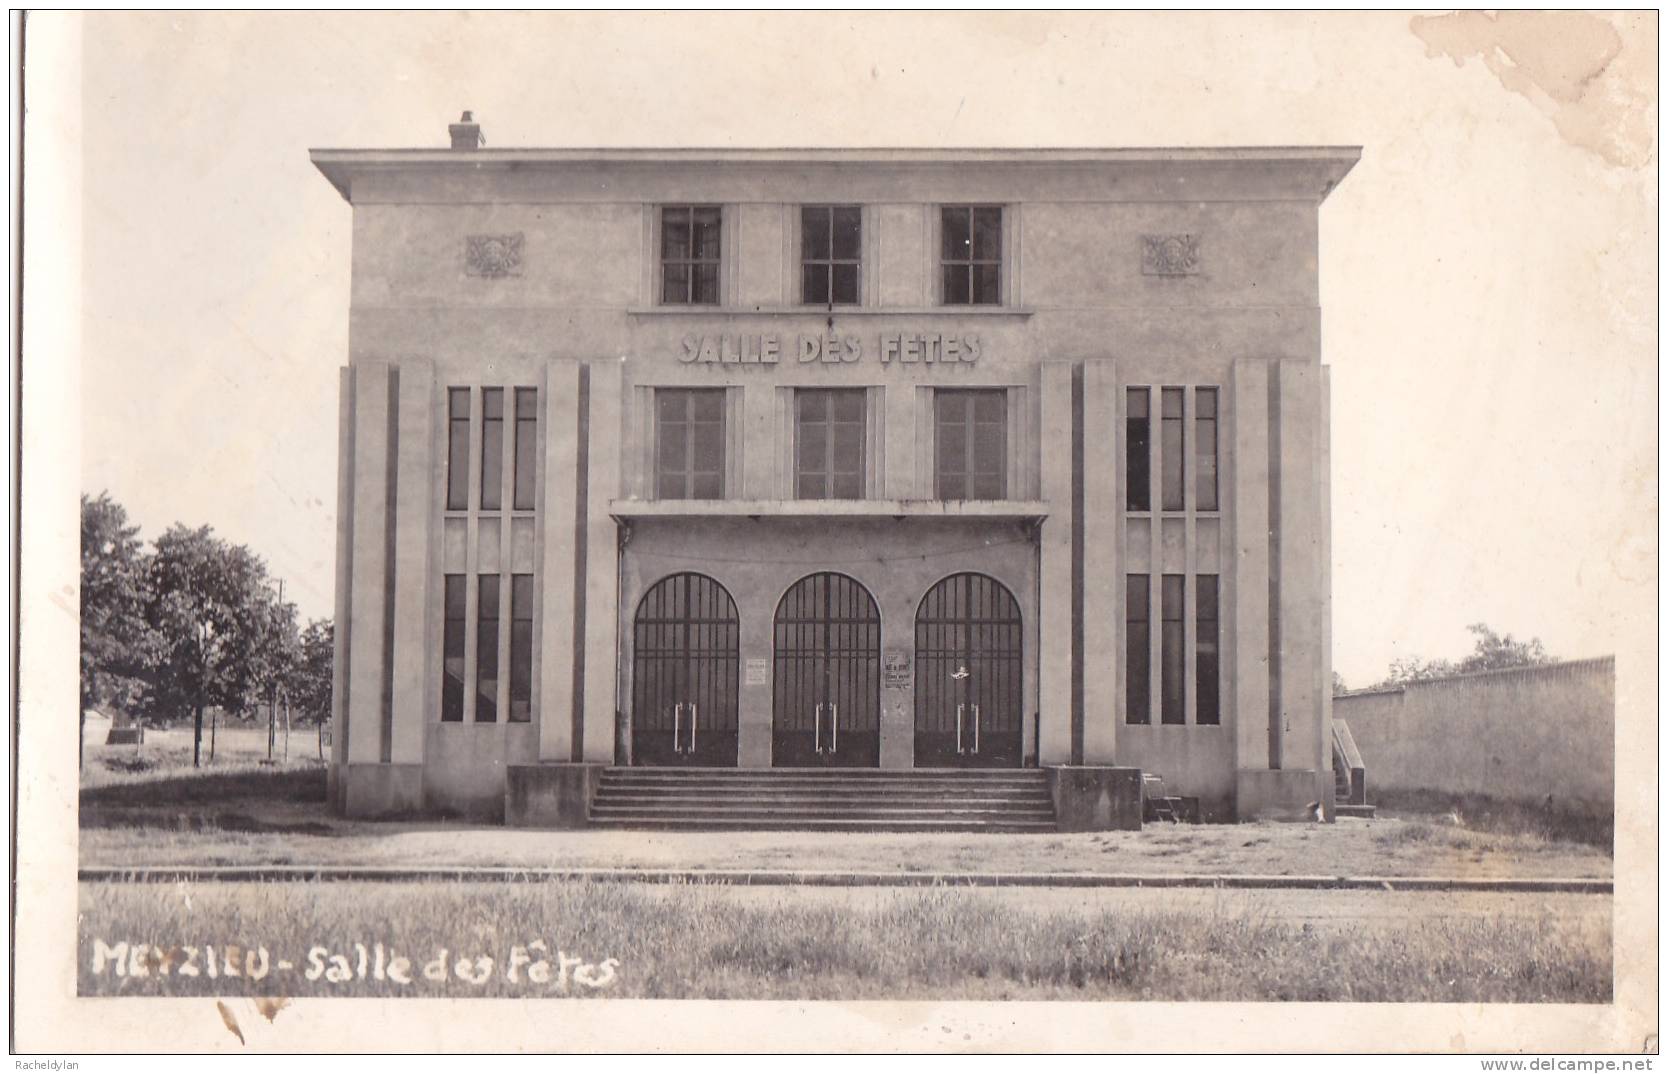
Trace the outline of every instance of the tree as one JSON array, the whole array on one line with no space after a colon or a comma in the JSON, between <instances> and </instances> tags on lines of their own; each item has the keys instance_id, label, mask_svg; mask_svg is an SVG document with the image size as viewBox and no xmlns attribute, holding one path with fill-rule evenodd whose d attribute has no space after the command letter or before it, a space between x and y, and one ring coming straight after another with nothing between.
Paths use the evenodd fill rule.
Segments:
<instances>
[{"instance_id":1,"label":"tree","mask_svg":"<svg viewBox=\"0 0 1668 1074\"><path fill-rule=\"evenodd\" d=\"M329 721L331 712L333 680L334 632L332 620L318 619L309 622L300 635L300 658L290 681L290 695L301 718L322 722Z\"/></svg>"},{"instance_id":2,"label":"tree","mask_svg":"<svg viewBox=\"0 0 1668 1074\"><path fill-rule=\"evenodd\" d=\"M1456 663L1445 659L1425 661L1416 655L1393 660L1387 678L1379 685L1398 685L1474 672L1553 663L1556 658L1547 653L1537 637L1525 642L1516 641L1510 634L1499 635L1484 623L1473 623L1466 629L1475 636L1474 651Z\"/></svg>"},{"instance_id":3,"label":"tree","mask_svg":"<svg viewBox=\"0 0 1668 1074\"><path fill-rule=\"evenodd\" d=\"M1525 642L1516 641L1509 633L1504 636L1497 634L1484 623L1474 623L1467 628L1476 638L1474 651L1460 662L1458 670L1463 673L1526 666L1534 666L1552 662L1556 659L1548 654L1537 637Z\"/></svg>"},{"instance_id":4,"label":"tree","mask_svg":"<svg viewBox=\"0 0 1668 1074\"><path fill-rule=\"evenodd\" d=\"M233 710L245 709L267 667L262 651L274 630L271 593L266 589L266 567L249 549L220 540L207 525L195 530L176 524L156 540L150 567L146 618L158 637L158 657L146 701L155 711L189 710L194 714L193 766L199 766L204 712L211 704Z\"/></svg>"},{"instance_id":5,"label":"tree","mask_svg":"<svg viewBox=\"0 0 1668 1074\"><path fill-rule=\"evenodd\" d=\"M81 495L80 640L80 710L100 705L112 705L125 711L132 708L143 689L140 681L154 658L154 640L145 618L148 558L138 537L139 527L129 525L125 509L104 491L95 499Z\"/></svg>"}]
</instances>

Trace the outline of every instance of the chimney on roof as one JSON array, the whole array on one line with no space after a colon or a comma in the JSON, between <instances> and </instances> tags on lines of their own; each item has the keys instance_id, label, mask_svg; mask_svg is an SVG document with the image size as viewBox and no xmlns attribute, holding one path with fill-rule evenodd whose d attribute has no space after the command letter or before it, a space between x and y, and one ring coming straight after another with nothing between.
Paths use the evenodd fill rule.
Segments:
<instances>
[{"instance_id":1,"label":"chimney on roof","mask_svg":"<svg viewBox=\"0 0 1668 1074\"><path fill-rule=\"evenodd\" d=\"M480 127L473 119L472 112L467 110L462 113L460 121L449 125L451 148L455 150L475 150L485 145L485 140Z\"/></svg>"}]
</instances>

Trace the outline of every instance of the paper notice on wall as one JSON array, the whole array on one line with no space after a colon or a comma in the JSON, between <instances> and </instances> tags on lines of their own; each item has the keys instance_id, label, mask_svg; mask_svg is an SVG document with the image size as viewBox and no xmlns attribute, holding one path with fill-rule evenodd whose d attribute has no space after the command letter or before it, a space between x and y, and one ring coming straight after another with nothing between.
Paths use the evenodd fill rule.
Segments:
<instances>
[{"instance_id":1,"label":"paper notice on wall","mask_svg":"<svg viewBox=\"0 0 1668 1074\"><path fill-rule=\"evenodd\" d=\"M745 684L749 686L760 686L767 684L767 660L763 658L747 658L745 669Z\"/></svg>"}]
</instances>

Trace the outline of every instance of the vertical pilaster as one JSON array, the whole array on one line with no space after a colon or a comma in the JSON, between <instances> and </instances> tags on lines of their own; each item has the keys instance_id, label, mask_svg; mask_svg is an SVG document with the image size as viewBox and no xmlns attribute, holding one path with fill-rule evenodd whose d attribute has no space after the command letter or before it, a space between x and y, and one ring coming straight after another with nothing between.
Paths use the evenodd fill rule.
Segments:
<instances>
[{"instance_id":1,"label":"vertical pilaster","mask_svg":"<svg viewBox=\"0 0 1668 1074\"><path fill-rule=\"evenodd\" d=\"M351 649L354 484L355 418L353 369L344 367L339 370L339 417L336 570L334 612L335 623L332 672L332 744L331 763L327 778L327 795L333 804L340 808L340 774L347 757Z\"/></svg>"},{"instance_id":2,"label":"vertical pilaster","mask_svg":"<svg viewBox=\"0 0 1668 1074\"><path fill-rule=\"evenodd\" d=\"M1072 365L1045 361L1040 368L1041 383L1039 433L1041 461L1041 492L1049 513L1039 534L1039 703L1040 715L1039 758L1041 764L1063 764L1071 762L1072 682L1072 562L1073 492Z\"/></svg>"},{"instance_id":3,"label":"vertical pilaster","mask_svg":"<svg viewBox=\"0 0 1668 1074\"><path fill-rule=\"evenodd\" d=\"M1284 730L1282 768L1319 771L1321 764L1322 697L1320 687L1324 602L1322 594L1324 547L1321 531L1321 439L1320 366L1296 361L1278 363L1280 410L1280 466L1279 543L1281 662L1280 691Z\"/></svg>"},{"instance_id":4,"label":"vertical pilaster","mask_svg":"<svg viewBox=\"0 0 1668 1074\"><path fill-rule=\"evenodd\" d=\"M917 486L916 477L917 455L916 389L906 383L898 382L884 389L885 407L883 429L886 444L884 456L886 469L883 496L890 499L906 499L921 498L924 494Z\"/></svg>"},{"instance_id":5,"label":"vertical pilaster","mask_svg":"<svg viewBox=\"0 0 1668 1074\"><path fill-rule=\"evenodd\" d=\"M351 634L345 724L348 729L347 760L353 764L373 764L383 761L382 714L387 632L386 609L387 528L391 521L387 513L390 446L388 442L391 364L365 360L352 366L354 405L352 515L351 620L337 627Z\"/></svg>"},{"instance_id":6,"label":"vertical pilaster","mask_svg":"<svg viewBox=\"0 0 1668 1074\"><path fill-rule=\"evenodd\" d=\"M1319 680L1321 715L1318 731L1319 767L1324 773L1330 769L1333 704L1332 685L1333 663L1332 640L1331 482L1330 457L1330 369L1322 365L1319 369L1319 394L1320 426L1314 478L1320 497L1320 557L1321 585L1319 597L1321 609L1321 638ZM1330 780L1322 779L1323 789L1334 786Z\"/></svg>"},{"instance_id":7,"label":"vertical pilaster","mask_svg":"<svg viewBox=\"0 0 1668 1074\"><path fill-rule=\"evenodd\" d=\"M744 468L744 499L771 499L775 494L775 469L779 454L775 433L776 421L775 385L766 381L756 381L743 384L742 416L745 443L742 455Z\"/></svg>"},{"instance_id":8,"label":"vertical pilaster","mask_svg":"<svg viewBox=\"0 0 1668 1074\"><path fill-rule=\"evenodd\" d=\"M1117 672L1124 657L1119 647L1123 563L1116 442L1119 387L1115 362L1095 359L1084 363L1083 605L1084 609L1084 763L1109 764L1114 762L1116 733L1122 709Z\"/></svg>"},{"instance_id":9,"label":"vertical pilaster","mask_svg":"<svg viewBox=\"0 0 1668 1074\"><path fill-rule=\"evenodd\" d=\"M434 574L431 568L433 497L436 488L434 415L436 406L433 365L425 361L401 362L397 418L399 457L396 462L395 598L391 762L419 763L423 760L425 724L439 715L429 701L438 676L430 673L437 664L428 648L429 622L434 612L431 596Z\"/></svg>"},{"instance_id":10,"label":"vertical pilaster","mask_svg":"<svg viewBox=\"0 0 1668 1074\"><path fill-rule=\"evenodd\" d=\"M576 572L576 541L579 509L575 498L578 458L579 364L571 362L552 362L545 367L543 423L544 431L543 479L540 508L540 595L538 657L538 756L541 761L564 762L571 760L574 686Z\"/></svg>"},{"instance_id":11,"label":"vertical pilaster","mask_svg":"<svg viewBox=\"0 0 1668 1074\"><path fill-rule=\"evenodd\" d=\"M610 513L609 501L619 495L622 457L622 362L603 361L590 364L585 522L586 542L583 715L582 761L612 763L615 752L618 633L618 527Z\"/></svg>"},{"instance_id":12,"label":"vertical pilaster","mask_svg":"<svg viewBox=\"0 0 1668 1074\"><path fill-rule=\"evenodd\" d=\"M1266 769L1269 765L1269 465L1268 362L1242 358L1234 363L1231 383L1233 447L1228 459L1231 467L1230 490L1233 506L1233 557L1227 580L1233 588L1232 698L1238 769Z\"/></svg>"}]
</instances>

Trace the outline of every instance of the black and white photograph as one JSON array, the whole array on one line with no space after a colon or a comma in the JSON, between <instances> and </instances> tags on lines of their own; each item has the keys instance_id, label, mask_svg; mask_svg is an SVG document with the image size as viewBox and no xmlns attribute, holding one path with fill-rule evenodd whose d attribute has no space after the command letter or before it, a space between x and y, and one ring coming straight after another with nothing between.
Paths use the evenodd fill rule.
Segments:
<instances>
[{"instance_id":1,"label":"black and white photograph","mask_svg":"<svg viewBox=\"0 0 1668 1074\"><path fill-rule=\"evenodd\" d=\"M1007 12L63 11L13 14L15 632L13 1050L25 1054L335 1052L1094 1052L1483 1055L1612 1053L1647 1071L1658 1034L1658 13L1517 11Z\"/></svg>"}]
</instances>

